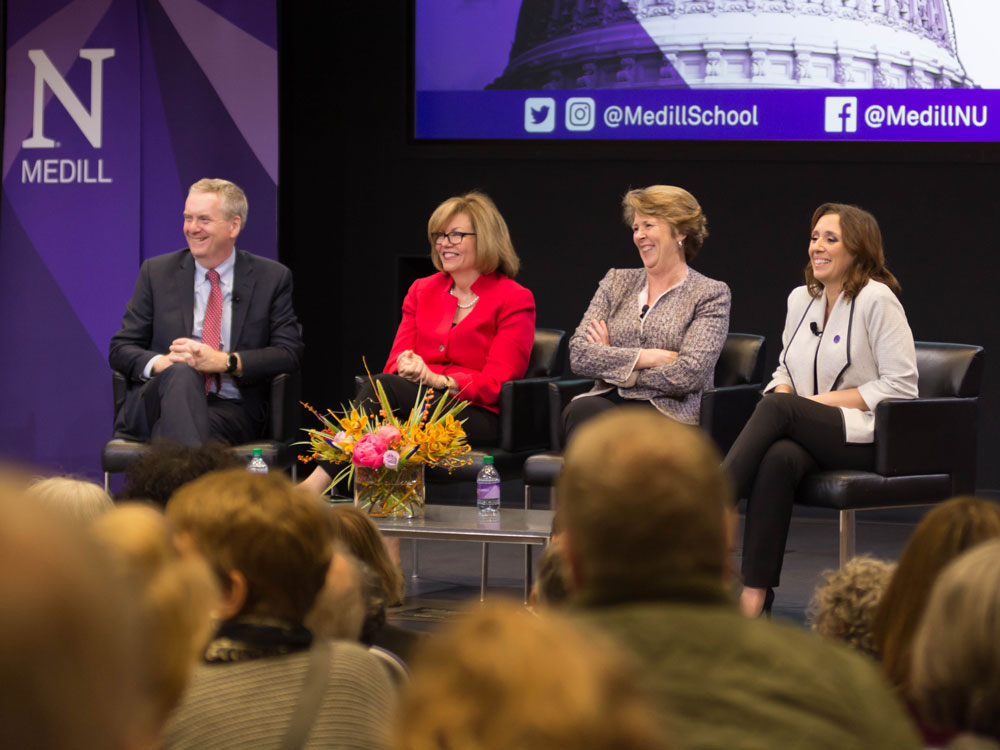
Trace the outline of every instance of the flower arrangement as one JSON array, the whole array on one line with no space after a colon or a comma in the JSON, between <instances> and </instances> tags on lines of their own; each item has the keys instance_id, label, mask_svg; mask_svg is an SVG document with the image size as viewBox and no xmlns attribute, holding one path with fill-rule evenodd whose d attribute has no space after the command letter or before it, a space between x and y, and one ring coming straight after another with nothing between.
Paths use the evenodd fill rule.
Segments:
<instances>
[{"instance_id":1,"label":"flower arrangement","mask_svg":"<svg viewBox=\"0 0 1000 750\"><path fill-rule=\"evenodd\" d=\"M382 383L372 380L380 408L377 415L370 414L362 407L343 408L339 415L331 411L323 413L303 402L303 406L315 415L324 427L305 430L312 453L299 459L305 463L317 459L345 466L333 479L328 490L343 479L354 480L356 503L373 515L394 515L410 517L422 514L423 498L422 466L429 465L451 469L469 463L465 456L471 451L461 422L457 417L467 403L450 397L440 399L431 407L433 391L420 387L413 408L405 419L398 418L392 411Z\"/></svg>"}]
</instances>

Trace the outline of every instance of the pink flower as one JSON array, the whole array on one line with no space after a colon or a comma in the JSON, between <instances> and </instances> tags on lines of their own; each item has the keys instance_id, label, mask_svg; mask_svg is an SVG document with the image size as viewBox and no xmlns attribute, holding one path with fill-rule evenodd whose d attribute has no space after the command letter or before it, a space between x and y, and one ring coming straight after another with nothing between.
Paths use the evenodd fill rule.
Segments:
<instances>
[{"instance_id":1,"label":"pink flower","mask_svg":"<svg viewBox=\"0 0 1000 750\"><path fill-rule=\"evenodd\" d=\"M353 450L352 461L356 466L375 468L382 466L383 461L382 457L386 449L378 438L374 433L370 433L361 438L355 445Z\"/></svg>"},{"instance_id":2,"label":"pink flower","mask_svg":"<svg viewBox=\"0 0 1000 750\"><path fill-rule=\"evenodd\" d=\"M387 450L382 457L382 463L385 468L394 470L398 468L400 458L400 454L394 450Z\"/></svg>"},{"instance_id":3,"label":"pink flower","mask_svg":"<svg viewBox=\"0 0 1000 750\"><path fill-rule=\"evenodd\" d=\"M387 445L391 444L401 439L402 434L398 428L392 425L384 425L377 430L375 433L386 440Z\"/></svg>"}]
</instances>

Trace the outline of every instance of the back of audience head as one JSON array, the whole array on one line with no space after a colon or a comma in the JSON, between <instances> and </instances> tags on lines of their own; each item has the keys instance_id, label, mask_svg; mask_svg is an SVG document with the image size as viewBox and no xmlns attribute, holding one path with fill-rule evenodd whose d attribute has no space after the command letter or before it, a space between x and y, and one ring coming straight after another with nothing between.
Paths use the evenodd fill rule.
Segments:
<instances>
[{"instance_id":1,"label":"back of audience head","mask_svg":"<svg viewBox=\"0 0 1000 750\"><path fill-rule=\"evenodd\" d=\"M1000 505L970 496L952 498L931 510L915 529L900 558L895 572L876 612L873 628L883 672L890 683L904 698L909 699L912 638L933 584L939 573L949 562L966 550L985 540L1000 537Z\"/></svg>"},{"instance_id":2,"label":"back of audience head","mask_svg":"<svg viewBox=\"0 0 1000 750\"><path fill-rule=\"evenodd\" d=\"M199 449L170 441L154 441L147 452L138 458L126 469L124 487L118 495L119 499L146 500L164 508L172 494L184 484L213 471L241 467L244 463L224 445L216 442L210 442Z\"/></svg>"},{"instance_id":3,"label":"back of audience head","mask_svg":"<svg viewBox=\"0 0 1000 750\"><path fill-rule=\"evenodd\" d=\"M851 559L840 569L823 571L821 584L817 587L809 608L813 629L822 636L842 641L869 656L874 656L875 650L872 622L877 607L893 573L895 565L868 556L859 556Z\"/></svg>"},{"instance_id":4,"label":"back of audience head","mask_svg":"<svg viewBox=\"0 0 1000 750\"><path fill-rule=\"evenodd\" d=\"M980 543L950 563L940 574L935 582L913 641L912 670L912 695L924 720L936 728L976 734L1000 743L1000 581L1000 538Z\"/></svg>"},{"instance_id":5,"label":"back of audience head","mask_svg":"<svg viewBox=\"0 0 1000 750\"><path fill-rule=\"evenodd\" d=\"M145 645L143 656L148 662L144 667L145 686L155 708L155 721L160 725L178 704L192 670L211 633L211 613L218 600L217 585L205 561L194 552L179 553L173 543L170 529L162 513L150 507L127 503L110 511L94 521L90 528L91 534L108 553L119 581L132 593L142 619Z\"/></svg>"},{"instance_id":6,"label":"back of audience head","mask_svg":"<svg viewBox=\"0 0 1000 750\"><path fill-rule=\"evenodd\" d=\"M427 640L415 659L409 688L403 693L397 719L394 748L398 750L439 750L446 748L469 750L545 750L613 748L620 750L663 747L659 722L636 686L631 671L617 650L600 636L552 613L537 618L515 603L492 603L474 608Z\"/></svg>"},{"instance_id":7,"label":"back of audience head","mask_svg":"<svg viewBox=\"0 0 1000 750\"><path fill-rule=\"evenodd\" d=\"M685 576L707 576L722 580L727 573L733 493L729 479L720 466L721 459L714 445L698 429L669 420L650 410L625 406L605 413L581 426L570 441L557 488L566 555L574 586L586 588L619 589L623 583L641 590Z\"/></svg>"},{"instance_id":8,"label":"back of audience head","mask_svg":"<svg viewBox=\"0 0 1000 750\"><path fill-rule=\"evenodd\" d=\"M531 604L546 607L557 607L565 603L571 592L564 556L561 536L554 536L538 557L535 582L531 592Z\"/></svg>"},{"instance_id":9,"label":"back of audience head","mask_svg":"<svg viewBox=\"0 0 1000 750\"><path fill-rule=\"evenodd\" d=\"M390 558L383 537L368 514L351 504L336 504L330 510L330 521L332 525L334 537L344 544L355 557L377 573L382 589L383 601L390 607L402 601L404 590L404 579L399 566Z\"/></svg>"},{"instance_id":10,"label":"back of audience head","mask_svg":"<svg viewBox=\"0 0 1000 750\"><path fill-rule=\"evenodd\" d=\"M34 480L27 490L28 494L37 498L46 506L61 514L85 524L96 518L113 507L112 500L102 487L92 481L68 477L51 477Z\"/></svg>"},{"instance_id":11,"label":"back of audience head","mask_svg":"<svg viewBox=\"0 0 1000 750\"><path fill-rule=\"evenodd\" d=\"M331 540L325 508L318 498L298 490L281 474L254 475L240 469L210 473L185 485L174 494L167 506L167 516L182 537L188 537L203 555L218 578L223 592L220 610L224 620L249 615L275 618L301 624L324 584L331 560Z\"/></svg>"},{"instance_id":12,"label":"back of audience head","mask_svg":"<svg viewBox=\"0 0 1000 750\"><path fill-rule=\"evenodd\" d=\"M0 747L39 750L87 749L106 750L151 746L155 736L150 706L142 701L134 666L140 654L135 611L112 574L108 560L80 527L0 481L0 585Z\"/></svg>"},{"instance_id":13,"label":"back of audience head","mask_svg":"<svg viewBox=\"0 0 1000 750\"><path fill-rule=\"evenodd\" d=\"M305 624L317 638L359 640L366 615L366 609L362 586L362 576L359 561L338 544L334 550L324 585L317 597L313 607L305 619Z\"/></svg>"}]
</instances>

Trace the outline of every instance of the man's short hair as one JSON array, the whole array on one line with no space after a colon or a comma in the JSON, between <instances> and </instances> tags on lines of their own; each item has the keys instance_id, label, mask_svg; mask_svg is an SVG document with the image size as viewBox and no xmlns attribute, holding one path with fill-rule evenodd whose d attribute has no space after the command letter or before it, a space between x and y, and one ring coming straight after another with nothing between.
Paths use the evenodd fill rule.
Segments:
<instances>
[{"instance_id":1,"label":"man's short hair","mask_svg":"<svg viewBox=\"0 0 1000 750\"><path fill-rule=\"evenodd\" d=\"M721 466L721 457L707 436L697 428L682 425L647 408L622 406L588 421L574 433L565 455L565 463L558 481L559 512L583 588L617 586L626 582L642 588L679 575L701 574L722 577L727 565L727 510L732 507L733 495L730 480Z\"/></svg>"},{"instance_id":2,"label":"man's short hair","mask_svg":"<svg viewBox=\"0 0 1000 750\"><path fill-rule=\"evenodd\" d=\"M203 178L194 183L190 188L188 192L214 193L219 196L223 213L225 219L230 220L238 215L241 221L240 226L241 230L246 226L248 210L248 204L246 196L243 190L233 182L222 179Z\"/></svg>"},{"instance_id":3,"label":"man's short hair","mask_svg":"<svg viewBox=\"0 0 1000 750\"><path fill-rule=\"evenodd\" d=\"M179 489L167 504L166 514L178 532L187 533L218 576L225 589L230 585L230 573L238 571L245 577L248 587L246 602L240 614L276 617L301 624L324 583L331 558L331 535L324 508L318 497L296 488L281 474L255 475L238 468L205 475Z\"/></svg>"}]
</instances>

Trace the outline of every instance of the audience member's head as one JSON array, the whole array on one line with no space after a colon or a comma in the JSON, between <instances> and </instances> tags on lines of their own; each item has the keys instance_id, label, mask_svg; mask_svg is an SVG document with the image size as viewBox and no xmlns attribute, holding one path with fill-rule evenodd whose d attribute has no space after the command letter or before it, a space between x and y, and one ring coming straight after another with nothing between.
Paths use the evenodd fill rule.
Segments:
<instances>
[{"instance_id":1,"label":"audience member's head","mask_svg":"<svg viewBox=\"0 0 1000 750\"><path fill-rule=\"evenodd\" d=\"M331 540L325 508L318 498L298 490L281 474L254 475L239 469L210 473L185 485L173 495L167 506L167 516L180 534L187 535L209 563L221 583L224 598L220 610L224 619L250 615L275 618L301 624L324 584L331 560Z\"/></svg>"},{"instance_id":2,"label":"audience member's head","mask_svg":"<svg viewBox=\"0 0 1000 750\"><path fill-rule=\"evenodd\" d=\"M619 590L623 587L644 591L680 577L707 576L722 580L727 571L728 517L732 504L732 489L716 448L700 430L664 418L651 410L622 406L587 422L575 432L566 452L564 466L558 481L559 509L570 570L575 587Z\"/></svg>"},{"instance_id":3,"label":"audience member's head","mask_svg":"<svg viewBox=\"0 0 1000 750\"><path fill-rule=\"evenodd\" d=\"M648 707L620 656L603 638L551 613L537 618L516 604L490 604L474 608L428 640L415 659L410 684L402 697L394 743L395 750L439 750L446 747L467 750L545 750L614 748L618 750L661 747L658 719Z\"/></svg>"},{"instance_id":4,"label":"audience member's head","mask_svg":"<svg viewBox=\"0 0 1000 750\"><path fill-rule=\"evenodd\" d=\"M154 735L149 706L143 703L134 666L140 653L135 612L102 552L91 542L83 528L7 486L0 486L0 747L39 750L67 750L72 749L115 750L151 742Z\"/></svg>"},{"instance_id":5,"label":"audience member's head","mask_svg":"<svg viewBox=\"0 0 1000 750\"><path fill-rule=\"evenodd\" d=\"M92 535L108 552L119 579L132 593L144 625L146 688L156 709L156 721L162 723L179 702L192 670L211 633L211 613L218 600L217 585L205 561L192 550L182 555L173 544L169 527L162 514L151 507L129 504L115 508L94 521L90 529Z\"/></svg>"},{"instance_id":6,"label":"audience member's head","mask_svg":"<svg viewBox=\"0 0 1000 750\"><path fill-rule=\"evenodd\" d=\"M537 572L534 585L531 591L531 603L548 607L562 605L568 598L571 590L560 535L552 538L550 542L543 550L539 556L537 563Z\"/></svg>"},{"instance_id":7,"label":"audience member's head","mask_svg":"<svg viewBox=\"0 0 1000 750\"><path fill-rule=\"evenodd\" d=\"M112 500L102 487L90 481L68 477L51 477L36 480L27 489L28 494L39 499L44 505L65 516L86 523L96 518L113 507Z\"/></svg>"},{"instance_id":8,"label":"audience member's head","mask_svg":"<svg viewBox=\"0 0 1000 750\"><path fill-rule=\"evenodd\" d=\"M896 565L871 557L859 556L851 559L840 569L823 571L821 584L817 587L809 608L813 629L825 637L843 641L858 650L871 656L875 654L874 637L872 631L872 621L877 607L893 573Z\"/></svg>"},{"instance_id":9,"label":"audience member's head","mask_svg":"<svg viewBox=\"0 0 1000 750\"><path fill-rule=\"evenodd\" d=\"M317 638L359 640L366 613L362 587L361 573L357 559L345 550L335 548L323 587L317 597L313 607L305 619L305 624Z\"/></svg>"},{"instance_id":10,"label":"audience member's head","mask_svg":"<svg viewBox=\"0 0 1000 750\"><path fill-rule=\"evenodd\" d=\"M210 472L241 466L243 462L222 443L211 442L200 448L196 448L169 441L154 441L147 452L134 461L126 470L124 487L117 497L122 500L147 500L163 508L173 493L183 485Z\"/></svg>"},{"instance_id":11,"label":"audience member's head","mask_svg":"<svg viewBox=\"0 0 1000 750\"><path fill-rule=\"evenodd\" d=\"M351 504L336 504L330 510L330 518L335 538L342 542L356 558L370 567L378 574L382 589L384 602L390 607L402 601L404 590L404 579L399 566L390 558L382 535L368 514Z\"/></svg>"},{"instance_id":12,"label":"audience member's head","mask_svg":"<svg viewBox=\"0 0 1000 750\"><path fill-rule=\"evenodd\" d=\"M912 638L933 584L941 570L952 560L966 550L984 540L1000 537L1000 506L992 502L968 496L955 498L941 504L928 513L914 531L899 560L897 568L876 612L873 624L876 648L881 659L883 672L890 683L904 698L909 699Z\"/></svg>"},{"instance_id":13,"label":"audience member's head","mask_svg":"<svg viewBox=\"0 0 1000 750\"><path fill-rule=\"evenodd\" d=\"M953 561L939 574L913 640L912 695L924 720L941 729L971 733L1000 742L1000 539L993 539L976 546Z\"/></svg>"}]
</instances>

